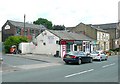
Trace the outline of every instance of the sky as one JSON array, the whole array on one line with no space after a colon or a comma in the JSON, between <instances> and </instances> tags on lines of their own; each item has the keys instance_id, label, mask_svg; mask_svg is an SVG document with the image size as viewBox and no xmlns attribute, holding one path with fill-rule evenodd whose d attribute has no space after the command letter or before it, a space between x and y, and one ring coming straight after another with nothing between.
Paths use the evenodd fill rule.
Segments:
<instances>
[{"instance_id":1,"label":"sky","mask_svg":"<svg viewBox=\"0 0 120 84\"><path fill-rule=\"evenodd\" d=\"M67 27L71 27L75 26L80 23L91 24L98 24L113 23L118 21L118 4L119 0L1 0L0 3L0 28L2 27L7 20L19 21L22 22L24 21L24 13L26 16L26 22L30 22L31 23L39 18L44 18L50 21L52 21L53 24L58 25L64 25Z\"/></svg>"}]
</instances>

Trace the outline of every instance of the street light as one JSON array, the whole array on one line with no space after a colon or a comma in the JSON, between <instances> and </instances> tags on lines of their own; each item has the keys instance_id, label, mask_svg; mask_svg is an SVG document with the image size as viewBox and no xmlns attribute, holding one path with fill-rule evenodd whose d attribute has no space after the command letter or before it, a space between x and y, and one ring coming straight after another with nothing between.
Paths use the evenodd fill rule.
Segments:
<instances>
[{"instance_id":1,"label":"street light","mask_svg":"<svg viewBox=\"0 0 120 84\"><path fill-rule=\"evenodd\" d=\"M25 21L26 15L24 13L24 37L25 35Z\"/></svg>"}]
</instances>

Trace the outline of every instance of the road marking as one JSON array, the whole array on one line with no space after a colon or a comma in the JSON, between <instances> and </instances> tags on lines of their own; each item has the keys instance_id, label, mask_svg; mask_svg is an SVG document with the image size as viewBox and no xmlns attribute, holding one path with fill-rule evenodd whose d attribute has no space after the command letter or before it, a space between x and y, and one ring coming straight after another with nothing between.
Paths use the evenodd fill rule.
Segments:
<instances>
[{"instance_id":1,"label":"road marking","mask_svg":"<svg viewBox=\"0 0 120 84\"><path fill-rule=\"evenodd\" d=\"M77 75L83 74L84 73L93 71L95 69L92 69L88 70L76 73L69 75L65 76L65 78L71 77Z\"/></svg>"},{"instance_id":2,"label":"road marking","mask_svg":"<svg viewBox=\"0 0 120 84\"><path fill-rule=\"evenodd\" d=\"M116 64L114 63L107 65L101 67L103 68L108 67Z\"/></svg>"}]
</instances>

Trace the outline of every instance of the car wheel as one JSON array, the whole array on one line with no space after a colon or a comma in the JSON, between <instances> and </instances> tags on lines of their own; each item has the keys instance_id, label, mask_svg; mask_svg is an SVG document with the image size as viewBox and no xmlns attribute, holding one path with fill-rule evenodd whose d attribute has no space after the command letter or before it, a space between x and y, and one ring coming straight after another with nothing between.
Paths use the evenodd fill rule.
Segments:
<instances>
[{"instance_id":1,"label":"car wheel","mask_svg":"<svg viewBox=\"0 0 120 84\"><path fill-rule=\"evenodd\" d=\"M107 61L107 58L105 58L105 61Z\"/></svg>"},{"instance_id":2,"label":"car wheel","mask_svg":"<svg viewBox=\"0 0 120 84\"><path fill-rule=\"evenodd\" d=\"M101 62L102 60L100 57L99 61Z\"/></svg>"},{"instance_id":3,"label":"car wheel","mask_svg":"<svg viewBox=\"0 0 120 84\"><path fill-rule=\"evenodd\" d=\"M81 63L81 59L79 59L78 62L79 66Z\"/></svg>"},{"instance_id":4,"label":"car wheel","mask_svg":"<svg viewBox=\"0 0 120 84\"><path fill-rule=\"evenodd\" d=\"M70 62L65 62L67 64Z\"/></svg>"},{"instance_id":5,"label":"car wheel","mask_svg":"<svg viewBox=\"0 0 120 84\"><path fill-rule=\"evenodd\" d=\"M94 62L93 61L92 57L89 62L90 63Z\"/></svg>"}]
</instances>

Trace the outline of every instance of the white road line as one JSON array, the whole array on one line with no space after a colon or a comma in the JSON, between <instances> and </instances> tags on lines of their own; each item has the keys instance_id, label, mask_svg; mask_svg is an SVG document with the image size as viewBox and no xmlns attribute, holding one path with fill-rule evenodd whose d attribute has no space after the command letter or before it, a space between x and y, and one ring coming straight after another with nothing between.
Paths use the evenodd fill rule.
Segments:
<instances>
[{"instance_id":1,"label":"white road line","mask_svg":"<svg viewBox=\"0 0 120 84\"><path fill-rule=\"evenodd\" d=\"M92 69L88 70L76 73L69 75L65 76L65 78L71 77L72 76L79 75L84 73L93 71L95 69Z\"/></svg>"},{"instance_id":2,"label":"white road line","mask_svg":"<svg viewBox=\"0 0 120 84\"><path fill-rule=\"evenodd\" d=\"M116 64L114 63L107 65L101 67L103 68L108 67Z\"/></svg>"}]
</instances>

